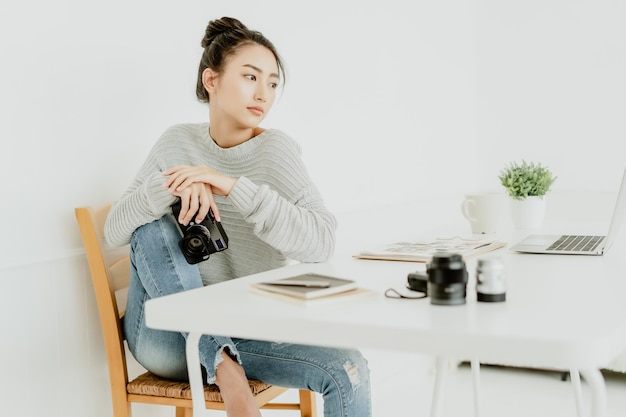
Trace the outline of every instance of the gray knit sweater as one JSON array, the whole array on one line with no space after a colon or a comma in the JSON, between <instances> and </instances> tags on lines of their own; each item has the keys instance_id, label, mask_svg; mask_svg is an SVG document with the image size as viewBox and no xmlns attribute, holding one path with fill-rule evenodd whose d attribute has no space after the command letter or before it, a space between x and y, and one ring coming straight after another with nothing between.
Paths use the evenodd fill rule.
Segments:
<instances>
[{"instance_id":1,"label":"gray knit sweater","mask_svg":"<svg viewBox=\"0 0 626 417\"><path fill-rule=\"evenodd\" d=\"M302 262L323 262L334 252L336 219L327 209L317 189L311 180L301 158L299 145L282 131L268 130L240 145L230 148L221 148L210 138L208 124L179 124L168 129L156 143L128 189L112 207L105 226L105 235L109 245L118 246L128 244L135 229L167 214L175 198L163 186L165 179L161 172L178 165L206 165L224 174L238 179L228 197L215 196L220 212L221 222L229 238L229 249L211 255L209 260L198 264L203 281L206 285L283 266L289 259Z\"/></svg>"}]
</instances>

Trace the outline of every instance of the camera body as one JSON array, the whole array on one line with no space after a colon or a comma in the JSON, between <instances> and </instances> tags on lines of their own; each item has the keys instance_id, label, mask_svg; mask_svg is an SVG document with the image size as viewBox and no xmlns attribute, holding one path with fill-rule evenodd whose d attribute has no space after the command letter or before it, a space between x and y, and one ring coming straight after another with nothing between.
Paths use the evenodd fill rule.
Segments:
<instances>
[{"instance_id":1,"label":"camera body","mask_svg":"<svg viewBox=\"0 0 626 417\"><path fill-rule=\"evenodd\" d=\"M431 304L442 305L460 305L466 303L466 290L468 279L468 274L465 263L461 255L452 253L442 252L434 254L427 266L427 273L428 277L427 292L431 300Z\"/></svg>"},{"instance_id":2,"label":"camera body","mask_svg":"<svg viewBox=\"0 0 626 417\"><path fill-rule=\"evenodd\" d=\"M412 291L421 292L428 296L428 275L424 272L419 271L415 271L408 274L407 279L407 288Z\"/></svg>"},{"instance_id":3,"label":"camera body","mask_svg":"<svg viewBox=\"0 0 626 417\"><path fill-rule=\"evenodd\" d=\"M216 221L212 209L201 223L196 223L192 220L186 226L178 222L178 218L181 208L181 203L179 198L171 207L174 218L182 236L179 242L179 246L185 258L189 264L195 264L209 259L210 254L222 251L228 248L228 238L220 222Z\"/></svg>"}]
</instances>

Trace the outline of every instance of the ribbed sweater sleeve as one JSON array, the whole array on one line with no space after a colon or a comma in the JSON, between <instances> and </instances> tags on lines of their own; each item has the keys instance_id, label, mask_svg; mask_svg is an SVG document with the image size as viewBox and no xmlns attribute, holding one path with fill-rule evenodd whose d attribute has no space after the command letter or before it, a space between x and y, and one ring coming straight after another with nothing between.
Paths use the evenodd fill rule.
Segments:
<instances>
[{"instance_id":1,"label":"ribbed sweater sleeve","mask_svg":"<svg viewBox=\"0 0 626 417\"><path fill-rule=\"evenodd\" d=\"M199 265L205 284L283 266L288 259L304 262L319 262L327 260L334 252L336 219L327 209L301 158L301 149L295 141L281 131L267 130L250 140L232 148L219 148L208 135L208 124L174 125L164 133L154 146L129 187L114 204L105 225L105 237L110 244L118 246L128 243L135 229L164 215L175 200L164 187L163 171L177 165L205 165L238 179L228 197L216 197L224 228L229 237L229 248L225 251L212 255L210 260Z\"/></svg>"},{"instance_id":2,"label":"ribbed sweater sleeve","mask_svg":"<svg viewBox=\"0 0 626 417\"><path fill-rule=\"evenodd\" d=\"M244 219L253 225L255 234L289 258L303 262L321 262L326 260L332 255L334 248L336 223L334 217L319 204L319 200L303 195L297 204L292 204L267 185L257 186L245 177L240 177L229 197L234 207L242 214Z\"/></svg>"}]
</instances>

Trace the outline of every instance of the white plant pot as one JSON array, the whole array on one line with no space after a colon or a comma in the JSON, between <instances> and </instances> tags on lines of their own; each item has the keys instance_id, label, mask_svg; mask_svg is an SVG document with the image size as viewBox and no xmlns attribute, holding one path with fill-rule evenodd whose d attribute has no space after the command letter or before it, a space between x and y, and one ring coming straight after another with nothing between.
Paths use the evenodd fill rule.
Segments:
<instances>
[{"instance_id":1,"label":"white plant pot","mask_svg":"<svg viewBox=\"0 0 626 417\"><path fill-rule=\"evenodd\" d=\"M517 229L528 230L537 230L541 228L545 217L546 207L546 200L545 196L541 197L535 196L530 196L523 200L510 199L510 203L511 213L513 224Z\"/></svg>"}]
</instances>

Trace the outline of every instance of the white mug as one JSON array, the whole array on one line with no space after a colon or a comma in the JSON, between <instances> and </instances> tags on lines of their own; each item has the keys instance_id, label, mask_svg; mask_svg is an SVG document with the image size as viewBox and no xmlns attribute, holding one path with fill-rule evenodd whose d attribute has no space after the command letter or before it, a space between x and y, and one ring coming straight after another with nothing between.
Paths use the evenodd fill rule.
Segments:
<instances>
[{"instance_id":1,"label":"white mug","mask_svg":"<svg viewBox=\"0 0 626 417\"><path fill-rule=\"evenodd\" d=\"M466 194L462 206L462 212L464 216L470 223L472 233L477 234L494 234L498 232L501 227L503 210L505 203L504 194L495 192L485 192L481 193Z\"/></svg>"}]
</instances>

